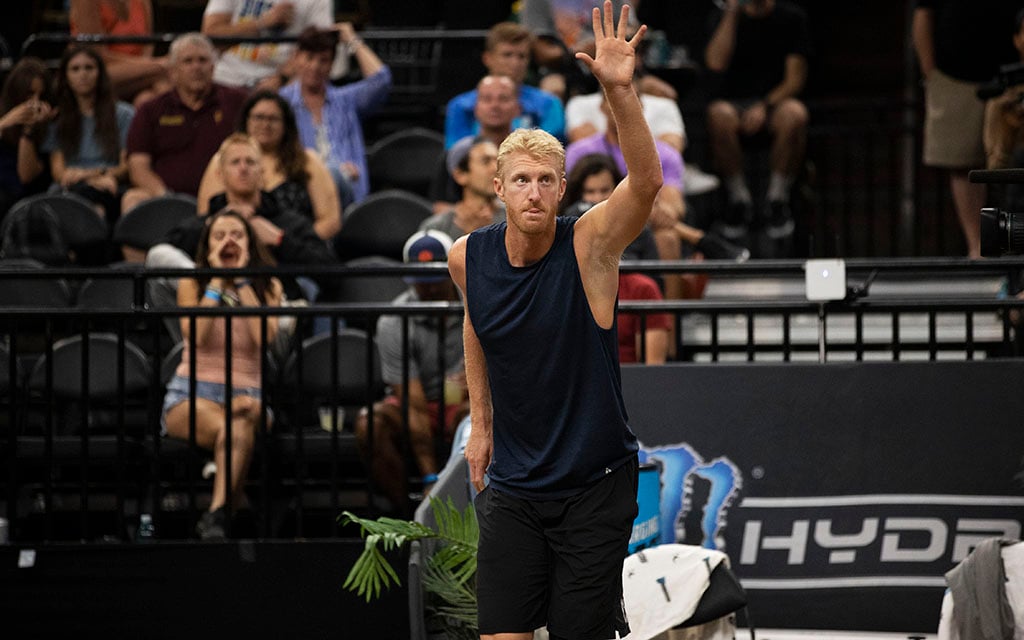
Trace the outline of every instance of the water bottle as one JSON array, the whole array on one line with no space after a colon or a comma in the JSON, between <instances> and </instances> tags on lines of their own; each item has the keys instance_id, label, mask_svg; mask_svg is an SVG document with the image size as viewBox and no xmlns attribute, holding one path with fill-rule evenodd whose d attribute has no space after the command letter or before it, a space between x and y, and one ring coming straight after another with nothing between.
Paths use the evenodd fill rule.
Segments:
<instances>
[{"instance_id":1,"label":"water bottle","mask_svg":"<svg viewBox=\"0 0 1024 640\"><path fill-rule=\"evenodd\" d=\"M153 540L155 532L151 514L144 513L139 516L139 523L137 531L137 542L142 543L147 543Z\"/></svg>"}]
</instances>

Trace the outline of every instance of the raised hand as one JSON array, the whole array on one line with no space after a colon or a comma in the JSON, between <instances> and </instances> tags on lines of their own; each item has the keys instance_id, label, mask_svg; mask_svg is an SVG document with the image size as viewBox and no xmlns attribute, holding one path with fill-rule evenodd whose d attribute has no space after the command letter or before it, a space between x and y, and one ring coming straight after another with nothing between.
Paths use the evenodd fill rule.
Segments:
<instances>
[{"instance_id":1,"label":"raised hand","mask_svg":"<svg viewBox=\"0 0 1024 640\"><path fill-rule=\"evenodd\" d=\"M628 4L622 5L617 30L614 24L611 0L605 0L603 9L593 8L593 29L595 36L595 57L582 52L576 52L575 57L585 64L603 87L622 86L631 84L634 73L636 49L647 29L646 25L641 25L632 38L627 40L628 18L630 8Z\"/></svg>"}]
</instances>

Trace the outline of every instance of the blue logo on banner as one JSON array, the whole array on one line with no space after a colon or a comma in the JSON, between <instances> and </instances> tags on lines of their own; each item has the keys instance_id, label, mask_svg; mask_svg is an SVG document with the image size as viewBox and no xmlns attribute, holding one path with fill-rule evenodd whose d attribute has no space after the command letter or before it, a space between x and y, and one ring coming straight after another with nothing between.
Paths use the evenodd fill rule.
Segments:
<instances>
[{"instance_id":1,"label":"blue logo on banner","mask_svg":"<svg viewBox=\"0 0 1024 640\"><path fill-rule=\"evenodd\" d=\"M687 442L648 448L641 446L639 457L641 463L654 462L661 467L660 534L660 543L687 543L680 539L683 529L683 522L690 513L700 509L700 505L692 505L693 485L695 478L706 481L709 487L707 500L703 507L700 522L702 538L700 545L706 548L723 550L725 545L723 535L726 524L726 512L742 487L742 476L737 466L726 457L718 457L706 462Z\"/></svg>"}]
</instances>

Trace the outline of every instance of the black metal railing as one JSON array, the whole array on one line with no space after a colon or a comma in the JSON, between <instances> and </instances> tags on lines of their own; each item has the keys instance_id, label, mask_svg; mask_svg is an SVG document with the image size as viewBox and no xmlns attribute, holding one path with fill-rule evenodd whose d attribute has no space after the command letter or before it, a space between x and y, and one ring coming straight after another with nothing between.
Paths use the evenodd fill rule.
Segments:
<instances>
[{"instance_id":1,"label":"black metal railing","mask_svg":"<svg viewBox=\"0 0 1024 640\"><path fill-rule=\"evenodd\" d=\"M259 316L264 337L267 317L291 318L298 330L284 352L265 351L261 364L265 406L247 489L260 515L255 534L263 538L340 536L336 515L344 508L372 510L378 497L351 429L351 419L363 408L371 412L382 391L375 377L373 333L378 317L397 314L407 323L418 316L446 317L463 313L460 303L344 303L272 308L150 308L145 299L146 284L150 279L197 275L193 270L38 269L0 272L0 288L9 280L132 279L136 300L123 308L4 308L0 313L0 415L4 489L0 495L15 541L131 539L139 514L152 513L160 539L188 538L211 489L201 474L209 456L192 443L160 436L160 408L167 376L174 363L166 322L212 316ZM1024 301L995 294L992 283L1014 280L1024 260L1010 258L972 262L946 259L848 261L848 281L903 279L912 290L926 282L941 283L939 293L875 293L824 303L809 302L801 295L802 261L767 261L763 263L624 263L623 269L651 273L704 272L714 285L739 282L787 291L743 296L714 293L712 286L703 300L621 303L622 313L671 313L678 328L677 357L684 362L945 359L1013 357L1019 356L1013 319ZM342 397L340 376L350 376L337 345L351 333L335 321L321 338L327 345L328 360L316 370L319 380L304 379L303 358L314 357L301 349L315 317L342 319L369 329L355 379L363 395ZM279 268L276 273L347 278L443 271L444 267L398 265L374 267ZM967 292L941 289L956 278L967 282ZM69 358L63 348L77 340L78 350ZM339 405L345 412L339 430Z\"/></svg>"}]
</instances>

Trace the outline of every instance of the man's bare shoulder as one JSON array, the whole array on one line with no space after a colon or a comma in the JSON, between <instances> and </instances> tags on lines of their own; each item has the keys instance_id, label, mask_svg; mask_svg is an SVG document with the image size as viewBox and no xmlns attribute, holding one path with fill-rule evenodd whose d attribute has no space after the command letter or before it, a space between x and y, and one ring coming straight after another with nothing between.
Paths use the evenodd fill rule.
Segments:
<instances>
[{"instance_id":1,"label":"man's bare shoulder","mask_svg":"<svg viewBox=\"0 0 1024 640\"><path fill-rule=\"evenodd\" d=\"M469 234L462 236L455 240L449 252L448 259L448 264L449 272L453 280L459 288L465 291L465 264L466 250Z\"/></svg>"}]
</instances>

